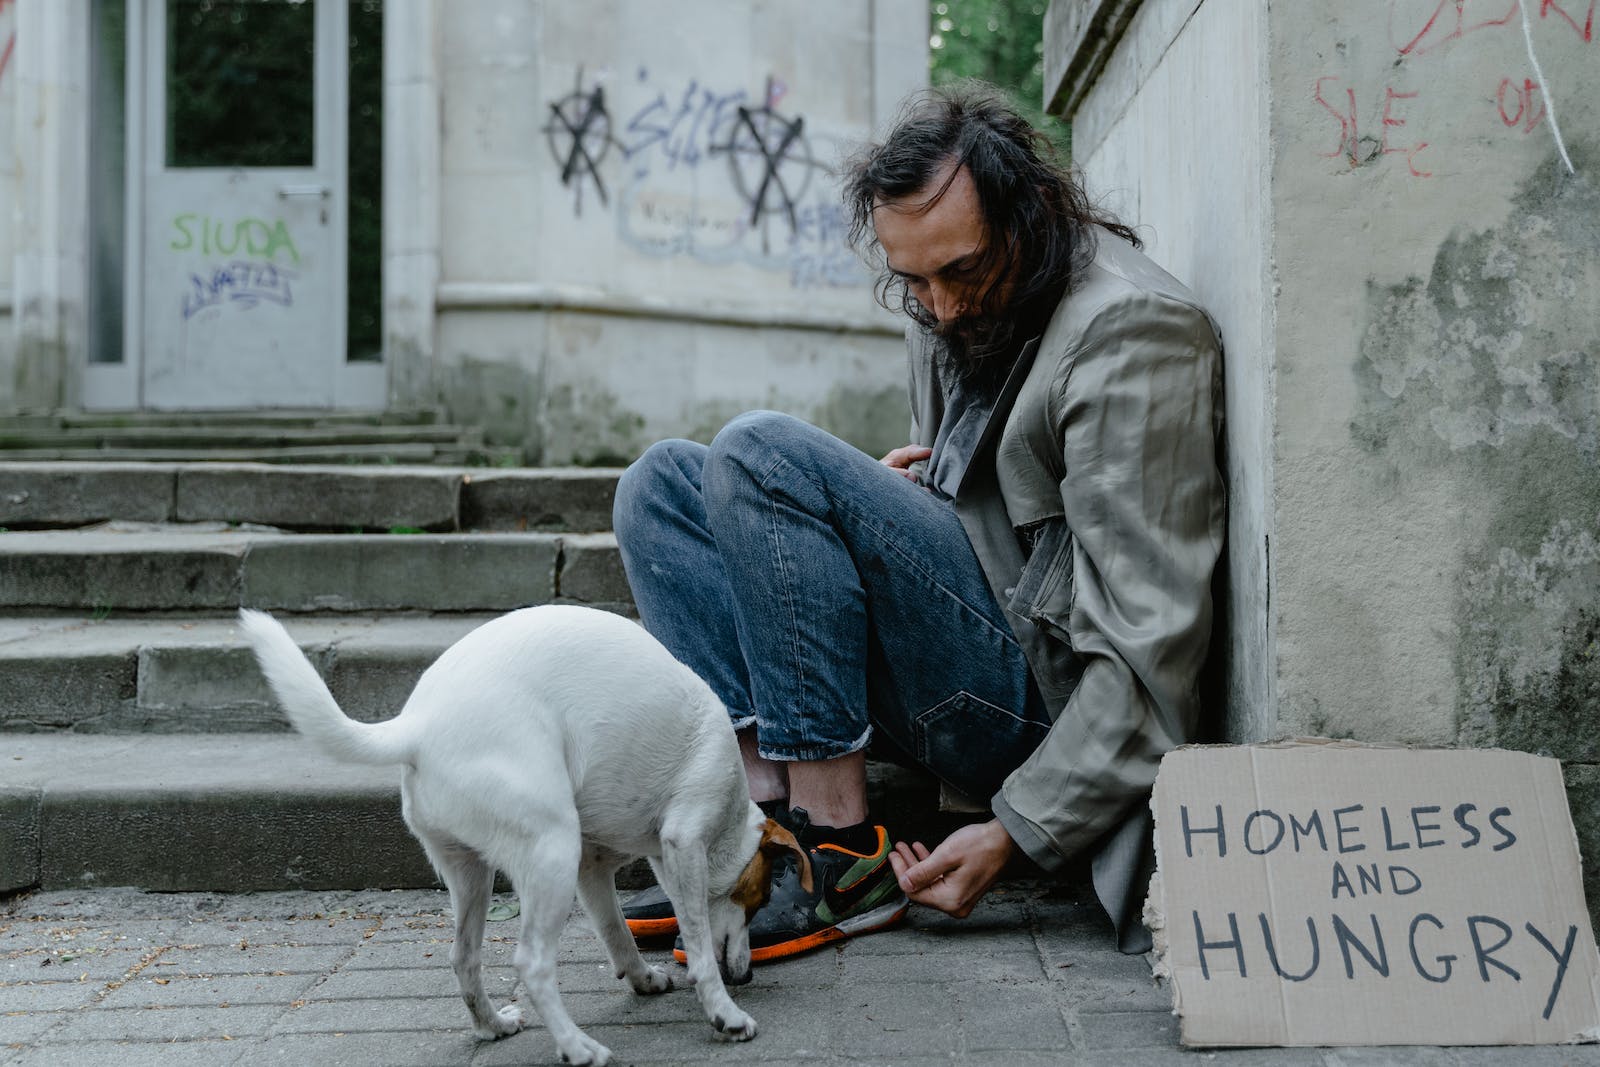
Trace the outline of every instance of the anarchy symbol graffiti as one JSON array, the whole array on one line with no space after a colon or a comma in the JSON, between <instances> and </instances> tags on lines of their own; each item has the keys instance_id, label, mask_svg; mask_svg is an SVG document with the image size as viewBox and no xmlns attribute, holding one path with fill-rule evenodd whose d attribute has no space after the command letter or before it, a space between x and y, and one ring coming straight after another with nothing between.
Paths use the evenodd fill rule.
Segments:
<instances>
[{"instance_id":1,"label":"anarchy symbol graffiti","mask_svg":"<svg viewBox=\"0 0 1600 1067\"><path fill-rule=\"evenodd\" d=\"M580 215L585 181L592 182L603 206L607 203L607 191L599 168L613 143L610 120L606 107L603 87L597 84L592 90L585 92L582 87L582 73L580 69L574 91L550 106L551 116L542 129L553 158L561 167L562 184L574 190L574 212Z\"/></svg>"},{"instance_id":2,"label":"anarchy symbol graffiti","mask_svg":"<svg viewBox=\"0 0 1600 1067\"><path fill-rule=\"evenodd\" d=\"M773 86L769 78L765 106L753 109L741 106L726 144L717 147L729 155L735 186L751 207L750 222L753 227L766 216L780 211L786 216L792 230L799 229L795 207L804 195L811 179L811 172L817 166L805 137L803 115L789 119L775 111Z\"/></svg>"}]
</instances>

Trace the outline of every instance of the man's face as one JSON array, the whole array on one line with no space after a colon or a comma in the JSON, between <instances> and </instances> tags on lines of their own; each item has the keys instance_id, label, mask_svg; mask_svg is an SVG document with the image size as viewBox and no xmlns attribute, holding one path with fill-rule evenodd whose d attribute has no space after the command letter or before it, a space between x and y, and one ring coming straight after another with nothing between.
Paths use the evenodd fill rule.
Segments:
<instances>
[{"instance_id":1,"label":"man's face","mask_svg":"<svg viewBox=\"0 0 1600 1067\"><path fill-rule=\"evenodd\" d=\"M873 209L874 233L886 256L888 269L905 283L909 295L938 321L936 333L958 343L981 331L980 304L982 296L995 281L1001 267L983 268L988 236L973 179L964 165L951 176L951 165L945 165L925 188L904 198L880 201ZM1004 305L1006 286L1002 285L1000 305Z\"/></svg>"}]
</instances>

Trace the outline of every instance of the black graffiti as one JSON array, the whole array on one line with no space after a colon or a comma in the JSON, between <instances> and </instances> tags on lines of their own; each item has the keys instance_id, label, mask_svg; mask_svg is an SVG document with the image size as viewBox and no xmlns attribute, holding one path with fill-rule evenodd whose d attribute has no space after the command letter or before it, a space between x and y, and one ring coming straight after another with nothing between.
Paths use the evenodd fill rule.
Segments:
<instances>
[{"instance_id":1,"label":"black graffiti","mask_svg":"<svg viewBox=\"0 0 1600 1067\"><path fill-rule=\"evenodd\" d=\"M581 68L574 91L550 106L551 116L543 128L552 156L561 167L562 184L574 190L574 211L581 216L583 186L586 178L592 182L603 206L607 203L607 191L599 168L614 141L602 85L585 92L582 86Z\"/></svg>"},{"instance_id":2,"label":"black graffiti","mask_svg":"<svg viewBox=\"0 0 1600 1067\"><path fill-rule=\"evenodd\" d=\"M771 78L767 81L766 104L759 108L739 107L737 120L725 144L716 147L729 155L735 186L751 207L750 222L753 227L765 216L781 211L794 231L800 229L795 208L809 185L812 170L817 167L804 132L804 116L788 118L775 111L773 85Z\"/></svg>"}]
</instances>

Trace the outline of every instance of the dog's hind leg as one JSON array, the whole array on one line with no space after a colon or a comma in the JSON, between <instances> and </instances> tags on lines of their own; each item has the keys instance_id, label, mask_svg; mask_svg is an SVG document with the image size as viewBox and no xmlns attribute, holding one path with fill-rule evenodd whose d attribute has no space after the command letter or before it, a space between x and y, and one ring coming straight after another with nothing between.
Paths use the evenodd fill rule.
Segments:
<instances>
[{"instance_id":1,"label":"dog's hind leg","mask_svg":"<svg viewBox=\"0 0 1600 1067\"><path fill-rule=\"evenodd\" d=\"M573 902L580 861L579 833L575 820L569 825L545 825L524 856L506 870L518 892L522 919L521 932L515 959L527 995L553 1038L565 1062L578 1065L603 1065L609 1061L610 1050L584 1033L571 1019L560 1000L556 977L559 939Z\"/></svg>"},{"instance_id":2,"label":"dog's hind leg","mask_svg":"<svg viewBox=\"0 0 1600 1067\"><path fill-rule=\"evenodd\" d=\"M664 876L663 886L674 903L687 958L689 979L694 985L704 1013L718 1031L736 1040L748 1040L756 1035L756 1023L748 1014L736 1006L727 992L719 967L708 911L708 863L704 845L699 836L677 841L669 832L662 837L662 860L657 872Z\"/></svg>"},{"instance_id":3,"label":"dog's hind leg","mask_svg":"<svg viewBox=\"0 0 1600 1067\"><path fill-rule=\"evenodd\" d=\"M615 874L623 859L612 853L586 849L578 877L578 896L591 920L619 979L626 979L635 992L644 995L666 992L674 986L667 969L648 965L643 959L631 934L627 929L616 895Z\"/></svg>"},{"instance_id":4,"label":"dog's hind leg","mask_svg":"<svg viewBox=\"0 0 1600 1067\"><path fill-rule=\"evenodd\" d=\"M485 919L493 887L494 868L475 851L456 842L435 840L418 833L426 852L448 887L455 916L455 935L451 961L462 997L472 1017L476 1036L486 1040L507 1036L521 1029L524 1021L520 1010L514 1005L508 1005L496 1011L483 983L481 959Z\"/></svg>"}]
</instances>

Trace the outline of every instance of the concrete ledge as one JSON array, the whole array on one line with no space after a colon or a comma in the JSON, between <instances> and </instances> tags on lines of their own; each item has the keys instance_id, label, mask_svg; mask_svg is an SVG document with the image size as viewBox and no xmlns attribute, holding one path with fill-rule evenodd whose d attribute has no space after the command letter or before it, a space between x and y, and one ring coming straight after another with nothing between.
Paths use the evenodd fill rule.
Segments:
<instances>
[{"instance_id":1,"label":"concrete ledge","mask_svg":"<svg viewBox=\"0 0 1600 1067\"><path fill-rule=\"evenodd\" d=\"M401 821L397 789L362 790L332 787L315 793L283 794L264 786L257 790L79 791L64 789L47 794L41 806L41 851L38 880L41 889L130 884L156 891L214 890L231 892L291 888L421 887L437 884L430 864Z\"/></svg>"},{"instance_id":2,"label":"concrete ledge","mask_svg":"<svg viewBox=\"0 0 1600 1067\"><path fill-rule=\"evenodd\" d=\"M157 522L167 521L172 514L177 468L172 464L36 463L0 463L0 525L11 529L71 525L82 525L114 519Z\"/></svg>"},{"instance_id":3,"label":"concrete ledge","mask_svg":"<svg viewBox=\"0 0 1600 1067\"><path fill-rule=\"evenodd\" d=\"M560 600L598 606L623 606L631 609L632 597L615 538L612 534L567 535L562 541L562 552L556 592Z\"/></svg>"},{"instance_id":4,"label":"concrete ledge","mask_svg":"<svg viewBox=\"0 0 1600 1067\"><path fill-rule=\"evenodd\" d=\"M1044 107L1047 112L1070 119L1104 67L1143 0L1051 0L1044 17Z\"/></svg>"},{"instance_id":5,"label":"concrete ledge","mask_svg":"<svg viewBox=\"0 0 1600 1067\"><path fill-rule=\"evenodd\" d=\"M0 893L11 892L38 884L40 879L40 821L41 791L38 787L6 785L0 788Z\"/></svg>"},{"instance_id":6,"label":"concrete ledge","mask_svg":"<svg viewBox=\"0 0 1600 1067\"><path fill-rule=\"evenodd\" d=\"M523 530L589 532L610 530L616 483L622 472L620 468L504 470L467 473L462 480L460 522L463 529L494 531Z\"/></svg>"},{"instance_id":7,"label":"concrete ledge","mask_svg":"<svg viewBox=\"0 0 1600 1067\"><path fill-rule=\"evenodd\" d=\"M239 605L244 556L250 540L240 536L99 534L52 531L48 533L13 533L0 538L0 608L77 608L91 610L204 610Z\"/></svg>"},{"instance_id":8,"label":"concrete ledge","mask_svg":"<svg viewBox=\"0 0 1600 1067\"><path fill-rule=\"evenodd\" d=\"M22 730L73 728L93 718L122 710L133 702L137 693L138 661L132 649L92 648L92 642L77 641L74 653L64 657L62 649L49 647L42 641L19 647L0 646L0 675L6 682L0 689L0 730Z\"/></svg>"},{"instance_id":9,"label":"concrete ledge","mask_svg":"<svg viewBox=\"0 0 1600 1067\"><path fill-rule=\"evenodd\" d=\"M218 611L244 605L287 611L359 612L372 610L497 611L548 602L554 597L560 536L547 534L355 535L284 535L276 531L193 532L155 531L62 531L10 534L0 537L0 609L15 608L100 611Z\"/></svg>"},{"instance_id":10,"label":"concrete ledge","mask_svg":"<svg viewBox=\"0 0 1600 1067\"><path fill-rule=\"evenodd\" d=\"M285 468L262 464L238 465L207 464L178 468L174 519L184 522L213 520L256 523L288 528L375 529L406 527L448 531L456 529L462 475L456 472L421 469L396 475L381 470L295 467Z\"/></svg>"},{"instance_id":11,"label":"concrete ledge","mask_svg":"<svg viewBox=\"0 0 1600 1067\"><path fill-rule=\"evenodd\" d=\"M7 785L0 793L0 889L61 889L114 885L164 891L430 887L438 882L400 816L397 769L335 763L296 735L256 735L101 737L73 735L12 735L4 743ZM934 842L971 817L940 815L935 810L936 787L926 775L875 762L869 764L868 791L872 807L897 836ZM618 878L624 889L646 884L648 869L636 864Z\"/></svg>"},{"instance_id":12,"label":"concrete ledge","mask_svg":"<svg viewBox=\"0 0 1600 1067\"><path fill-rule=\"evenodd\" d=\"M286 732L288 725L267 688L231 616L181 619L16 619L0 621L0 675L10 683L0 688L0 730L11 732L162 733ZM397 714L420 675L446 647L493 615L369 616L284 618L285 624L323 675L346 714L361 721L375 721Z\"/></svg>"},{"instance_id":13,"label":"concrete ledge","mask_svg":"<svg viewBox=\"0 0 1600 1067\"><path fill-rule=\"evenodd\" d=\"M560 538L542 534L475 534L434 536L309 535L263 540L252 545L243 567L242 602L252 606L293 611L363 611L406 608L439 611L501 611L548 602L554 597Z\"/></svg>"},{"instance_id":14,"label":"concrete ledge","mask_svg":"<svg viewBox=\"0 0 1600 1067\"><path fill-rule=\"evenodd\" d=\"M399 526L433 531L536 532L592 532L608 530L619 468L503 468L419 466L366 467L342 465L204 462L200 463L62 462L0 462L0 527L19 530L88 526L109 521L157 523L251 523L291 530L334 531L385 531Z\"/></svg>"},{"instance_id":15,"label":"concrete ledge","mask_svg":"<svg viewBox=\"0 0 1600 1067\"><path fill-rule=\"evenodd\" d=\"M37 875L27 883L26 858L7 850L0 854L0 884L63 888L96 885L130 885L159 890L396 887L435 885L433 872L399 817L398 769L343 766L321 756L299 737L259 735L100 738L56 735L7 738L8 776L38 795Z\"/></svg>"}]
</instances>

